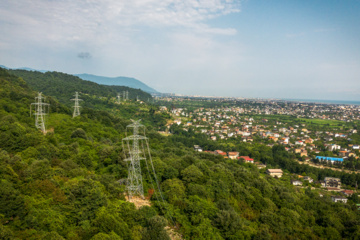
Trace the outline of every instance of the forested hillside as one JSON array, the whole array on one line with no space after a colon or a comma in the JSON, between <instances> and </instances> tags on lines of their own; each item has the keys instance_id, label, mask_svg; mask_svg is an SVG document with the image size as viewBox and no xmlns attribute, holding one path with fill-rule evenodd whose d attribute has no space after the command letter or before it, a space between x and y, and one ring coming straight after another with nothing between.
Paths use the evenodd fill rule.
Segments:
<instances>
[{"instance_id":1,"label":"forested hillside","mask_svg":"<svg viewBox=\"0 0 360 240\"><path fill-rule=\"evenodd\" d=\"M130 109L139 109L141 114L135 111L121 117L110 110L113 105L97 106L99 110L85 107L80 117L72 118L70 105L63 105L44 92L52 108L48 120L47 128L52 130L45 135L34 127L34 118L29 116L29 105L37 94L23 80L0 68L0 239L170 239L163 227L176 225L174 229L185 239L360 239L360 217L355 205L358 199L350 199L348 204L331 202L329 194L320 197L318 192L309 188L297 188L289 184L289 177L275 179L265 174L265 169L259 170L253 165L205 153L197 153L190 147L200 141L207 143L200 136L175 128L171 129L174 135L167 137L161 136L155 130L162 127L169 116L158 113L155 106L128 103ZM130 118L138 119L143 117L147 118L146 122L153 161L166 202L164 209L153 194L151 207L145 206L137 210L133 204L125 201L125 187L116 181L127 177L127 166L124 160L121 142ZM236 148L249 154L259 154L274 166L286 164L288 157L280 147L258 149L233 143L226 146L230 149ZM143 165L144 190L147 194L151 185ZM63 88L52 83L57 92ZM49 73L51 77L59 73Z\"/></svg>"},{"instance_id":2,"label":"forested hillside","mask_svg":"<svg viewBox=\"0 0 360 240\"><path fill-rule=\"evenodd\" d=\"M71 100L76 90L81 93L81 97L85 100L84 105L86 106L93 107L98 104L102 104L106 98L105 103L108 103L110 99L115 98L119 93L122 95L124 91L128 91L129 100L136 100L138 96L139 100L147 101L152 99L151 95L143 91L123 86L114 86L102 85L89 81L83 80L75 76L58 72L49 72L43 73L34 71L18 70L7 70L11 73L24 79L33 90L42 92L47 95L55 97L60 102L69 106L73 104ZM101 102L99 98L103 99Z\"/></svg>"},{"instance_id":3,"label":"forested hillside","mask_svg":"<svg viewBox=\"0 0 360 240\"><path fill-rule=\"evenodd\" d=\"M74 99L75 91L79 92L80 100L81 111L89 111L92 109L106 111L112 115L129 119L132 118L142 119L144 123L151 127L151 126L162 129L169 117L168 114L157 112L155 106L149 107L135 100L139 99L145 102L151 101L152 98L150 94L138 89L136 89L120 86L108 86L99 84L81 79L72 75L56 72L49 72L43 73L34 71L16 70L7 70L11 73L22 78L32 90L39 91L57 100L67 106L72 112L72 107L75 103L70 99ZM128 100L123 100L123 92L128 90ZM121 100L119 105L117 98L118 93L121 95ZM53 111L54 104L50 103ZM56 107L59 104L55 103Z\"/></svg>"}]
</instances>

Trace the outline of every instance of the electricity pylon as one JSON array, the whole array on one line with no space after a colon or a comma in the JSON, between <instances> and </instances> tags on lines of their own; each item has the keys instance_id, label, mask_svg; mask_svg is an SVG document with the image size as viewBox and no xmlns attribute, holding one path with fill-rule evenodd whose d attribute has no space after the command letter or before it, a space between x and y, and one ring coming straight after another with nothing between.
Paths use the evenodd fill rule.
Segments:
<instances>
[{"instance_id":1,"label":"electricity pylon","mask_svg":"<svg viewBox=\"0 0 360 240\"><path fill-rule=\"evenodd\" d=\"M119 105L121 101L121 99L120 92L119 94L118 92L117 99Z\"/></svg>"},{"instance_id":2,"label":"electricity pylon","mask_svg":"<svg viewBox=\"0 0 360 240\"><path fill-rule=\"evenodd\" d=\"M70 99L74 101L75 101L74 107L73 118L78 117L76 116L80 116L80 112L79 108L80 108L79 104L80 103L78 102L83 100L78 98L79 96L78 92L75 92L75 99Z\"/></svg>"},{"instance_id":3,"label":"electricity pylon","mask_svg":"<svg viewBox=\"0 0 360 240\"><path fill-rule=\"evenodd\" d=\"M133 196L139 196L144 199L143 185L142 181L141 166L140 160L146 160L145 152L141 141L145 141L147 139L144 135L139 135L139 130L144 129L144 125L140 124L141 119L136 121L132 120L133 123L127 126L127 128L133 128L133 135L125 137L123 141L123 149L127 148L127 156L129 157L124 160L129 162L128 169L127 189L128 193L129 200L131 200ZM141 146L138 145L141 144Z\"/></svg>"},{"instance_id":4,"label":"electricity pylon","mask_svg":"<svg viewBox=\"0 0 360 240\"><path fill-rule=\"evenodd\" d=\"M51 104L45 103L43 102L44 98L41 92L39 92L37 97L35 97L35 103L31 103L30 108L30 115L31 117L32 109L33 104L35 107L35 114L34 112L35 118L35 127L39 129L44 133L46 133L45 122L45 115L47 115L46 110L46 105L48 108L48 113L49 111L49 105Z\"/></svg>"},{"instance_id":5,"label":"electricity pylon","mask_svg":"<svg viewBox=\"0 0 360 240\"><path fill-rule=\"evenodd\" d=\"M128 199L131 203L133 197L138 196L144 199L143 185L141 169L141 160L144 160L150 182L155 194L157 200L162 202L164 209L166 209L166 204L160 188L159 182L158 182L153 162L151 156L148 139L145 135L145 126L139 123L142 120L136 120L138 121L131 120L133 123L127 126L126 131L126 137L122 140L124 150L127 149L127 154L124 154L129 157L124 160L129 162L128 167L128 177L126 181L126 186L128 193ZM133 128L133 135L127 137L128 128ZM175 226L173 218L168 209L167 209L167 213L173 224ZM121 183L125 181L123 179L118 182ZM140 131L142 131L144 135L140 135ZM126 147L124 146L126 143Z\"/></svg>"}]
</instances>

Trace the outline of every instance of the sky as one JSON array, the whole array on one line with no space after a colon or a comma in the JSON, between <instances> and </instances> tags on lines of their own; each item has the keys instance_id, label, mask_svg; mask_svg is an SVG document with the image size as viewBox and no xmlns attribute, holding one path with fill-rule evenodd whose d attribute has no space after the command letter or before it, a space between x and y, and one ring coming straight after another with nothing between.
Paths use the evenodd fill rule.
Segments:
<instances>
[{"instance_id":1,"label":"sky","mask_svg":"<svg viewBox=\"0 0 360 240\"><path fill-rule=\"evenodd\" d=\"M27 67L40 70L60 71L71 74L84 73L110 77L122 76L133 77L161 92L191 95L266 98L321 99L346 100L360 101L360 1L356 0L241 0L47 0L0 0L0 64L12 68Z\"/></svg>"}]
</instances>

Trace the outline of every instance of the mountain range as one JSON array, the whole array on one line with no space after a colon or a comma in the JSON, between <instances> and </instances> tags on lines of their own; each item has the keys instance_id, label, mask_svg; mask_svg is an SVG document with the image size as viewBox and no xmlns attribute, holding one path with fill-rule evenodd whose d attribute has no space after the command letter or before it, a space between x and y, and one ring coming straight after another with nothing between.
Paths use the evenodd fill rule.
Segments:
<instances>
[{"instance_id":1,"label":"mountain range","mask_svg":"<svg viewBox=\"0 0 360 240\"><path fill-rule=\"evenodd\" d=\"M89 74L84 73L82 74L71 74L78 77L84 80L86 80L100 84L104 85L125 86L132 88L139 89L149 93L159 93L156 90L148 86L139 80L135 79L136 78L124 77L110 77L100 76ZM36 71L44 73L46 72L50 72L51 71L45 70L39 70L26 67L16 68L10 68L3 65L0 65L1 68L12 70L19 70Z\"/></svg>"},{"instance_id":2,"label":"mountain range","mask_svg":"<svg viewBox=\"0 0 360 240\"><path fill-rule=\"evenodd\" d=\"M76 76L84 80L86 80L94 82L99 84L108 85L123 86L127 86L133 88L140 89L146 92L151 93L156 93L158 92L154 89L148 86L142 82L134 78L124 77L107 77L88 74L84 73L85 74L74 74L74 76Z\"/></svg>"}]
</instances>

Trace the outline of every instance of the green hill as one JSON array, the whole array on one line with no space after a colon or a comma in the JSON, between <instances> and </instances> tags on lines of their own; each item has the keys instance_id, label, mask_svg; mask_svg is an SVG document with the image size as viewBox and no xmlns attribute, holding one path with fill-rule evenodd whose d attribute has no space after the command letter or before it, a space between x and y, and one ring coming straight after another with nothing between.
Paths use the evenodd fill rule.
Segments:
<instances>
[{"instance_id":1,"label":"green hill","mask_svg":"<svg viewBox=\"0 0 360 240\"><path fill-rule=\"evenodd\" d=\"M165 116L151 117L157 114L153 106L146 105L141 115L147 118L148 134L154 165L166 203L165 208L154 194L151 199L152 207L145 206L139 209L124 199L125 188L116 181L127 177L127 166L123 156L121 140L125 135L124 130L131 116L119 116L110 111L112 105L95 105L100 109L84 108L81 117L71 118L71 109L50 96L45 96L52 105L51 113L48 118L47 128L53 130L44 135L34 127L34 118L29 116L29 105L37 94L21 79L0 68L0 239L169 239L164 229L164 225L176 225L175 229L185 239L360 239L360 215L354 204L359 199L351 198L349 204L333 203L327 193L321 198L317 191L306 188L298 188L290 185L290 173L286 170L284 178L276 179L265 174L265 170L258 170L254 165L228 159L207 153L199 153L190 148L191 144L203 141L200 136L179 129L171 129L174 134L166 138L152 130ZM267 147L242 145L249 153L256 152L270 162L287 161L286 150L277 146L272 149ZM145 194L152 188L146 168L142 162ZM128 107L139 108L138 103L129 102ZM230 151L236 144L226 146Z\"/></svg>"},{"instance_id":2,"label":"green hill","mask_svg":"<svg viewBox=\"0 0 360 240\"><path fill-rule=\"evenodd\" d=\"M83 96L81 97L91 101L85 101L85 106L89 106L93 107L102 102L98 98L114 99L117 97L117 93L123 95L123 91L128 91L129 99L134 101L138 98L143 101L147 101L152 99L151 95L141 90L122 86L112 86L102 85L89 81L83 80L75 76L58 72L49 72L43 73L34 71L18 70L7 70L11 73L24 79L33 90L42 92L47 95L57 98L60 102L70 106L73 102L71 100L76 90Z\"/></svg>"}]
</instances>

